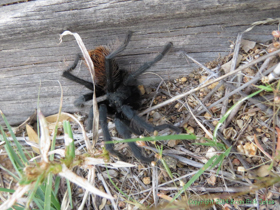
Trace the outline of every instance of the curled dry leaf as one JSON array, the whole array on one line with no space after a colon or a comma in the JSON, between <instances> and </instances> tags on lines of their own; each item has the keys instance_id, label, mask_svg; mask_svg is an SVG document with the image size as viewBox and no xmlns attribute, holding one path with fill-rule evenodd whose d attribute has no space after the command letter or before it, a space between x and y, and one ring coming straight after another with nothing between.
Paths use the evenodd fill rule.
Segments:
<instances>
[{"instance_id":1,"label":"curled dry leaf","mask_svg":"<svg viewBox=\"0 0 280 210\"><path fill-rule=\"evenodd\" d=\"M227 139L231 139L229 138L234 139L237 134L237 131L232 127L230 127L223 130L224 137Z\"/></svg>"},{"instance_id":2,"label":"curled dry leaf","mask_svg":"<svg viewBox=\"0 0 280 210\"><path fill-rule=\"evenodd\" d=\"M48 116L45 118L48 124L49 132L52 133L54 132L56 124L57 118L58 118L58 114L56 114ZM58 128L62 128L63 126L63 121L65 120L69 121L73 121L72 118L67 115L66 115L63 113L61 113L59 119L58 124Z\"/></svg>"}]
</instances>

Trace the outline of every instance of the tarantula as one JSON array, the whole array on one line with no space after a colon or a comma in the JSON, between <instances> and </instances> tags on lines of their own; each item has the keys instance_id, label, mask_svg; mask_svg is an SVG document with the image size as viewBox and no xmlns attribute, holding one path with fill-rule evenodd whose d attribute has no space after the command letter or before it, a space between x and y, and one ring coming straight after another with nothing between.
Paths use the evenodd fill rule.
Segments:
<instances>
[{"instance_id":1,"label":"tarantula","mask_svg":"<svg viewBox=\"0 0 280 210\"><path fill-rule=\"evenodd\" d=\"M136 110L140 109L140 92L137 86L136 79L137 77L151 67L152 65L161 60L172 46L170 41L159 54L151 61L145 63L130 75L127 71L120 69L114 58L118 55L127 47L133 33L129 31L123 44L113 52L111 52L104 46L100 46L88 52L94 64L95 72L95 88L97 97L105 94L107 95L107 99L99 104L99 119L105 141L111 141L111 137L109 131L107 121L107 111L111 114L115 115L115 123L116 129L121 136L125 139L131 138L131 134L141 135L144 130L151 132L164 129L169 128L178 133L180 132L180 128L167 124L163 124L158 126L154 126L148 123L136 114ZM70 73L71 70L75 69L82 56L78 55L73 65L63 72L63 77L83 85L92 91L93 91L93 83L79 78ZM143 162L150 162L153 160L142 155L141 148L137 146L135 142L130 142L129 145L135 157L139 159ZM92 100L93 93L91 92L78 98L74 103L75 106L82 106L87 101ZM122 160L125 160L124 156L114 150L114 144L105 144L105 148L112 154L118 157ZM88 119L87 127L88 131L92 128L93 114L92 108L91 107Z\"/></svg>"}]
</instances>

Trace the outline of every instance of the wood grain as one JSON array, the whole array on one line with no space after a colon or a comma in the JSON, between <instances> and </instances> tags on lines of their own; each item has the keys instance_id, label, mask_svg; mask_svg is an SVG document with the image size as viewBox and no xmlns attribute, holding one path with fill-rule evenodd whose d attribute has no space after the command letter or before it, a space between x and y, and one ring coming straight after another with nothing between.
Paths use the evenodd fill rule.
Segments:
<instances>
[{"instance_id":1,"label":"wood grain","mask_svg":"<svg viewBox=\"0 0 280 210\"><path fill-rule=\"evenodd\" d=\"M249 27L251 23L269 18L278 18L280 7L278 0L259 1L251 0L244 1L232 0L221 1L217 0L192 1L188 0L166 0L161 3L157 0L144 1L136 0L125 1L121 0L77 0L61 0L21 1L15 5L13 0L6 0L0 7L0 107L11 124L19 124L32 114L37 105L38 93L40 87L40 107L46 116L57 112L60 99L60 90L58 80L62 84L64 97L63 111L72 112L79 111L73 105L73 101L82 93L88 92L84 88L61 77L62 72L71 64L79 50L73 37L64 37L63 42L59 45L59 34L67 29L80 34L88 49L101 45L109 45L112 49L122 42L128 30L135 31L132 39L127 48L117 60L123 68L133 71L144 62L152 59L162 48L167 42L172 41L174 46L165 58L148 71L158 74L167 81L187 74L198 67L178 54L182 50L187 52L194 58L203 63L213 60L220 56L226 55L232 50L228 47L235 39L238 33L243 31ZM247 39L263 42L272 38L271 31L277 29L277 24L257 26L243 37ZM147 73L139 78L139 82L146 85L158 83L161 79L156 75ZM89 73L83 63L74 73L90 80Z\"/></svg>"}]
</instances>

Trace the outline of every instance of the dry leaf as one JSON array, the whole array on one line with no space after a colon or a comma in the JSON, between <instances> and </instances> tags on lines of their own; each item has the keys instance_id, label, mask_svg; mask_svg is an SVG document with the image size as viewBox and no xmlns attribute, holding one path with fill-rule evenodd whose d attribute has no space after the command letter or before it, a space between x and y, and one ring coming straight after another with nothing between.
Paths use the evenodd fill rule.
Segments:
<instances>
[{"instance_id":1,"label":"dry leaf","mask_svg":"<svg viewBox=\"0 0 280 210\"><path fill-rule=\"evenodd\" d=\"M169 140L167 144L168 144L169 147L174 147L180 143L182 141L178 140Z\"/></svg>"},{"instance_id":2,"label":"dry leaf","mask_svg":"<svg viewBox=\"0 0 280 210\"><path fill-rule=\"evenodd\" d=\"M187 78L186 77L182 77L181 80L181 82L186 82L187 80Z\"/></svg>"},{"instance_id":3,"label":"dry leaf","mask_svg":"<svg viewBox=\"0 0 280 210\"><path fill-rule=\"evenodd\" d=\"M230 72L232 60L222 65L221 67L225 72L226 74ZM242 57L243 56L239 55L238 56L236 64L236 66L237 68L240 63L242 58Z\"/></svg>"},{"instance_id":4,"label":"dry leaf","mask_svg":"<svg viewBox=\"0 0 280 210\"><path fill-rule=\"evenodd\" d=\"M240 161L236 158L232 161L232 164L237 166L240 165Z\"/></svg>"},{"instance_id":5,"label":"dry leaf","mask_svg":"<svg viewBox=\"0 0 280 210\"><path fill-rule=\"evenodd\" d=\"M56 123L58 115L59 114L56 114L48 116L44 119L46 119L48 123ZM63 122L64 120L73 121L72 118L67 115L66 115L62 113L61 113L60 117L59 122Z\"/></svg>"},{"instance_id":6,"label":"dry leaf","mask_svg":"<svg viewBox=\"0 0 280 210\"><path fill-rule=\"evenodd\" d=\"M237 136L237 131L232 127L230 127L223 130L224 137L227 139L231 139L230 138L232 139L235 138L236 134Z\"/></svg>"},{"instance_id":7,"label":"dry leaf","mask_svg":"<svg viewBox=\"0 0 280 210\"><path fill-rule=\"evenodd\" d=\"M151 182L151 181L150 177L144 177L143 179L143 183L146 185L150 184Z\"/></svg>"},{"instance_id":8,"label":"dry leaf","mask_svg":"<svg viewBox=\"0 0 280 210\"><path fill-rule=\"evenodd\" d=\"M255 144L247 142L243 147L244 149L245 154L251 156L252 156L256 155L257 147L256 148Z\"/></svg>"},{"instance_id":9,"label":"dry leaf","mask_svg":"<svg viewBox=\"0 0 280 210\"><path fill-rule=\"evenodd\" d=\"M216 155L216 151L215 148L211 147L210 147L207 152L206 154L206 158L210 159L211 158L215 155Z\"/></svg>"},{"instance_id":10,"label":"dry leaf","mask_svg":"<svg viewBox=\"0 0 280 210\"><path fill-rule=\"evenodd\" d=\"M210 115L207 111L204 115L204 116L206 120L210 120L212 116L211 117L211 113Z\"/></svg>"},{"instance_id":11,"label":"dry leaf","mask_svg":"<svg viewBox=\"0 0 280 210\"><path fill-rule=\"evenodd\" d=\"M264 177L270 174L271 168L269 165L262 165L262 166L258 168L257 173L258 176L260 177Z\"/></svg>"},{"instance_id":12,"label":"dry leaf","mask_svg":"<svg viewBox=\"0 0 280 210\"><path fill-rule=\"evenodd\" d=\"M138 85L138 89L140 90L140 94L143 95L145 94L145 89L143 85Z\"/></svg>"},{"instance_id":13,"label":"dry leaf","mask_svg":"<svg viewBox=\"0 0 280 210\"><path fill-rule=\"evenodd\" d=\"M216 176L212 174L210 177L210 178L207 179L207 183L210 185L214 186L216 182Z\"/></svg>"},{"instance_id":14,"label":"dry leaf","mask_svg":"<svg viewBox=\"0 0 280 210\"><path fill-rule=\"evenodd\" d=\"M194 132L194 128L190 126L188 128L187 126L186 132L187 130L187 134L193 134Z\"/></svg>"},{"instance_id":15,"label":"dry leaf","mask_svg":"<svg viewBox=\"0 0 280 210\"><path fill-rule=\"evenodd\" d=\"M236 120L236 122L239 128L242 129L244 124L244 121L242 120Z\"/></svg>"},{"instance_id":16,"label":"dry leaf","mask_svg":"<svg viewBox=\"0 0 280 210\"><path fill-rule=\"evenodd\" d=\"M32 142L33 142L39 145L39 138L37 134L30 125L26 124L26 129L28 137L29 137L29 141ZM33 151L38 154L40 154L40 149L32 146Z\"/></svg>"},{"instance_id":17,"label":"dry leaf","mask_svg":"<svg viewBox=\"0 0 280 210\"><path fill-rule=\"evenodd\" d=\"M218 82L216 82L212 84L207 87L212 90L213 89L220 83ZM212 80L209 80L210 83Z\"/></svg>"},{"instance_id":18,"label":"dry leaf","mask_svg":"<svg viewBox=\"0 0 280 210\"><path fill-rule=\"evenodd\" d=\"M242 38L241 45L242 49L247 53L247 52L255 47L256 43L256 42L247 40L243 40Z\"/></svg>"},{"instance_id":19,"label":"dry leaf","mask_svg":"<svg viewBox=\"0 0 280 210\"><path fill-rule=\"evenodd\" d=\"M202 84L207 78L207 76L203 76L205 75L201 76L200 80L199 78L199 83Z\"/></svg>"}]
</instances>

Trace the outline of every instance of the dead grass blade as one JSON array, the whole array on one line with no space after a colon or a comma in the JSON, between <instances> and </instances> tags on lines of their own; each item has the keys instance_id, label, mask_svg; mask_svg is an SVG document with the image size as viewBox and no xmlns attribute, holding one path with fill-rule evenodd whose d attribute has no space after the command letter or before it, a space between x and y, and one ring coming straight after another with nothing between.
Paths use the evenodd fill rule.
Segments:
<instances>
[{"instance_id":1,"label":"dead grass blade","mask_svg":"<svg viewBox=\"0 0 280 210\"><path fill-rule=\"evenodd\" d=\"M74 36L81 51L88 67L92 78L93 84L95 85L94 81L95 77L94 65L82 40L78 33L73 33L69 31L64 31L60 36L60 42L62 42L62 37L66 35L72 35ZM93 101L92 99L93 105L93 113L94 115L92 132L93 134L93 139L95 142L98 138L99 117L98 107L96 98L95 89L94 87L93 96ZM89 144L88 147L88 151L91 152L93 151L93 145Z\"/></svg>"}]
</instances>

